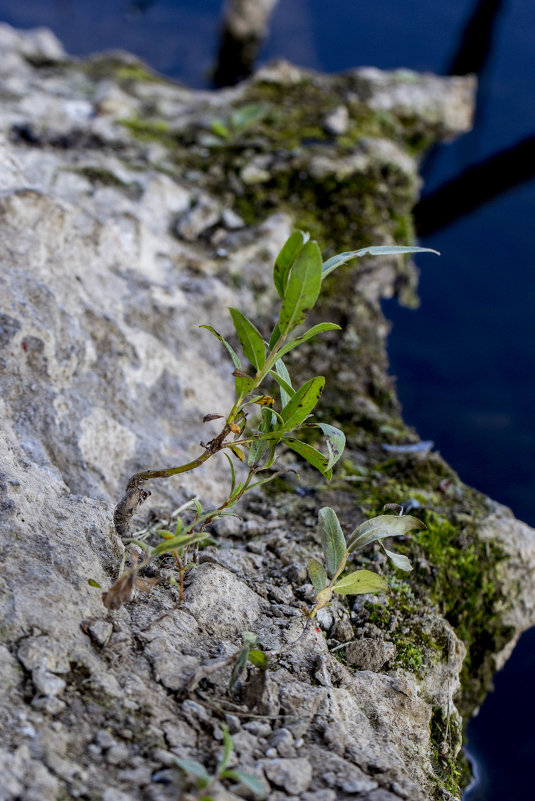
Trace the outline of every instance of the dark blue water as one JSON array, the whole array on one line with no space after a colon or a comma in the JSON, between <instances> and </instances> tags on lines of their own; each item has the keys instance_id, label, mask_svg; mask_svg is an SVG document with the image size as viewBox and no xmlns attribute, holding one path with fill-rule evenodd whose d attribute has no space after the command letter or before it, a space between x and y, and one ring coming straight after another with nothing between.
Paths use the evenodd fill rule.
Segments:
<instances>
[{"instance_id":1,"label":"dark blue water","mask_svg":"<svg viewBox=\"0 0 535 801\"><path fill-rule=\"evenodd\" d=\"M517 516L535 525L532 478L535 465L535 275L532 236L535 225L535 183L533 179L513 187L421 240L442 252L441 260L421 259L420 308L416 313L388 303L386 313L395 323L389 354L407 422L415 425L423 439L431 439L464 480L513 508ZM474 0L449 0L441 3L413 0L279 0L261 61L280 55L300 65L332 72L362 65L447 72L475 4ZM138 54L156 69L195 87L207 86L217 47L220 0L156 0L137 3L117 0L0 0L0 19L22 28L44 24L55 31L69 52L80 55L117 46ZM475 131L434 154L424 166L425 193L429 193L469 167L535 133L535 3L531 0L486 0L498 6L487 58L482 60ZM535 666L535 630L525 635L476 719L469 726L469 749L477 764L479 784L465 794L466 801L526 801L532 797L530 756L535 752L531 723L534 711L530 688ZM535 153L516 166L521 177L534 173Z\"/></svg>"}]
</instances>

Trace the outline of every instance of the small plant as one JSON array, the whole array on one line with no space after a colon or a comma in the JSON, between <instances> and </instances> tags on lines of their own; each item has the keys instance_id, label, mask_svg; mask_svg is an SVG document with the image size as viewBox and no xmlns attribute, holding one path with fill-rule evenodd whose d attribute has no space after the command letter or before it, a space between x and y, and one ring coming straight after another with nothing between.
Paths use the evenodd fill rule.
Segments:
<instances>
[{"instance_id":1,"label":"small plant","mask_svg":"<svg viewBox=\"0 0 535 801\"><path fill-rule=\"evenodd\" d=\"M269 104L263 103L250 103L236 109L232 112L227 120L216 118L210 122L210 129L211 133L203 136L200 143L209 147L219 147L225 144L233 144L246 132L266 117L270 110Z\"/></svg>"},{"instance_id":2,"label":"small plant","mask_svg":"<svg viewBox=\"0 0 535 801\"><path fill-rule=\"evenodd\" d=\"M316 593L316 602L310 613L311 619L322 608L331 602L334 593L345 595L353 595L382 592L387 588L387 581L375 572L365 569L357 570L342 576L350 554L362 549L375 541L379 542L385 553L397 568L406 571L413 570L410 562L406 556L387 550L382 540L389 537L402 536L413 530L426 528L422 521L409 515L404 516L402 507L394 504L390 504L384 507L396 512L396 516L390 515L381 515L363 522L352 532L346 540L335 512L329 507L323 507L319 512L319 531L325 562L325 567L315 558L310 559L307 566L310 578Z\"/></svg>"},{"instance_id":3,"label":"small plant","mask_svg":"<svg viewBox=\"0 0 535 801\"><path fill-rule=\"evenodd\" d=\"M174 759L174 764L190 777L191 783L196 789L196 797L201 801L211 801L210 792L217 782L225 779L238 782L249 790L260 801L266 797L266 789L264 785L257 777L242 770L228 767L233 750L233 742L226 725L222 723L223 743L223 751L213 774L209 773L201 763L192 759Z\"/></svg>"},{"instance_id":4,"label":"small plant","mask_svg":"<svg viewBox=\"0 0 535 801\"><path fill-rule=\"evenodd\" d=\"M223 453L229 463L230 483L227 497L217 508L203 509L197 498L192 502L196 511L185 521L179 516L174 531L159 529L157 533L161 541L152 547L140 539L125 540L142 548L146 558L123 574L103 596L104 604L111 609L116 609L130 597L138 573L154 558L171 553L177 565L181 601L184 593L183 575L191 563L191 549L206 543L209 537L205 529L214 520L233 513L232 509L248 491L275 478L280 473L272 472L257 480L257 474L271 470L277 457L279 446L290 448L316 469L328 480L345 447L345 437L342 431L330 424L315 422L310 419L324 388L324 376L312 377L296 390L283 358L290 352L322 332L341 328L334 323L324 322L295 335L295 330L303 324L318 300L323 280L338 267L357 257L368 255L387 255L431 251L427 248L388 246L369 247L336 255L323 263L318 245L302 232L297 230L285 243L274 264L273 283L281 300L278 318L269 337L266 341L256 326L239 309L231 308L230 313L247 365L243 365L242 360L231 345L211 325L203 325L225 348L232 362L236 396L233 406L225 415L217 412L205 415L203 422L219 419L223 421L220 433L207 443L201 442L202 452L190 462L175 467L139 472L128 480L125 494L115 509L114 518L115 528L120 536L127 537L130 518L151 493L141 486L149 480L169 477L197 469L215 455ZM305 441L301 435L312 429L322 432L326 454ZM243 480L238 479L232 459L248 468ZM260 420L249 421L250 410L256 407L260 412Z\"/></svg>"}]
</instances>

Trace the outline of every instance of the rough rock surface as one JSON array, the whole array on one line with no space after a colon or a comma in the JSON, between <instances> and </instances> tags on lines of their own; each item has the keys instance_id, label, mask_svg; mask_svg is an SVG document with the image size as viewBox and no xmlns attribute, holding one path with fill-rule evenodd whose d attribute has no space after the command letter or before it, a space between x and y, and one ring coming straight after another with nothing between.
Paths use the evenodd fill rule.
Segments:
<instances>
[{"instance_id":1,"label":"rough rock surface","mask_svg":"<svg viewBox=\"0 0 535 801\"><path fill-rule=\"evenodd\" d=\"M535 565L533 532L505 511L465 487L436 454L385 456L380 445L418 439L401 421L384 354L385 324L378 303L382 296L413 296L415 269L396 258L348 269L322 306L325 319L340 319L344 331L311 348L299 368L325 372L332 388L325 393L325 417L348 428L348 455L328 490L301 466L301 486L289 479L268 497L258 493L245 505L242 521L228 520L214 528L221 547L205 549L180 607L174 588L160 583L111 615L88 578L108 587L118 574L125 547L112 529L112 512L128 476L140 468L169 465L193 456L215 423L200 424L204 414L226 410L233 399L229 369L201 322L231 334L227 305L248 309L259 322L269 322L273 303L269 268L293 225L310 226L327 252L410 238L410 210L418 192L417 154L435 138L455 136L470 125L472 82L366 70L332 78L304 73L287 64L267 69L236 90L197 94L159 78L130 56L115 54L74 63L48 31L20 33L1 25L0 198L0 413L1 603L0 798L14 801L176 799L187 785L172 756L197 759L212 768L221 749L221 723L226 721L235 743L234 765L261 778L271 799L391 801L454 797L460 720L454 706L466 644L471 659L462 689L472 708L484 690L496 654L501 665L517 635L535 621L535 597L528 577ZM348 525L409 495L427 517L428 533L413 546L416 569L410 582L395 576L390 600L363 597L351 608L338 600L318 621L320 628L280 655L265 674L252 669L229 695L229 661L246 629L261 635L268 650L283 649L297 639L304 626L300 608L310 597L305 561L319 547L313 531L318 507L331 502ZM211 463L187 477L157 484L139 519L164 519L193 493L217 503L228 480L225 469ZM255 128L227 116L248 103L265 104ZM214 788L220 799L249 797L243 785ZM221 659L221 666L188 691L191 676ZM362 650L368 644L368 657L355 672L349 656ZM229 137L221 139L213 122L227 120ZM370 556L383 569L380 554Z\"/></svg>"}]
</instances>

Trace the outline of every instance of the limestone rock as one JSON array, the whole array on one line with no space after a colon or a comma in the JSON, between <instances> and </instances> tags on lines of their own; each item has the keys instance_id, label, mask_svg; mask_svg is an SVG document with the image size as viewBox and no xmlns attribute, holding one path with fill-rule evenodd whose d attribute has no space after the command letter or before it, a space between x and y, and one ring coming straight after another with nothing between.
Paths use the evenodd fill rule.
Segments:
<instances>
[{"instance_id":1,"label":"limestone rock","mask_svg":"<svg viewBox=\"0 0 535 801\"><path fill-rule=\"evenodd\" d=\"M426 593L441 567L422 555L413 579L426 602L404 595L404 604L364 602L353 609L335 605L322 616L325 633L312 627L304 639L302 605L314 599L305 564L316 547L314 528L320 497L318 477L299 464L300 478L268 498L258 491L240 511L244 522L220 524L213 532L224 548L207 547L188 577L184 603L179 605L170 561L154 567L156 581L110 613L92 580L107 590L119 573L125 547L112 526L113 509L134 471L186 462L218 431L216 422L201 423L207 413L223 413L233 404L232 364L201 323L234 337L227 306L242 308L266 330L272 325L275 296L270 277L274 259L294 225L310 227L328 255L366 243L391 244L407 226L420 187L414 148L468 129L472 112L473 80L358 69L342 76L322 76L279 62L233 90L198 93L166 81L128 54L107 54L85 61L67 60L57 40L47 31L19 32L0 24L2 103L0 111L0 244L3 254L0 300L0 529L4 562L0 583L2 695L0 699L0 798L40 801L92 793L106 801L173 801L188 789L186 779L173 765L174 755L213 766L221 749L221 719L231 722L240 768L271 782L269 800L333 801L341 792L373 801L431 801L444 779L432 758L431 724L450 716L451 745L460 725L453 704L465 647ZM293 367L305 381L313 371L328 376L323 409L348 423L347 473L330 486L334 504L348 520L361 517L359 487L382 492L379 439L401 423L383 347L388 327L381 315L379 299L398 293L410 300L416 275L411 263L395 256L379 263L370 258L340 274L336 292L328 293L320 313L343 324L343 330L313 344ZM499 664L520 632L535 620L535 595L528 579L535 563L533 531L484 498L475 499L436 455L414 465L409 455L399 455L399 471L478 547L500 552L492 563L494 594L490 600ZM143 530L152 515L165 515L195 495L217 506L228 488L228 476L214 458L194 473L157 482L132 523ZM262 120L232 144L205 141L213 123L252 101L267 104ZM233 693L228 690L231 667L249 629L277 654L266 673L247 665ZM337 661L328 648L352 638L351 623L378 638L357 673ZM195 690L187 693L191 674L208 667ZM221 797L234 797L235 787L220 788ZM380 638L397 643L395 658ZM318 143L300 135L313 128Z\"/></svg>"}]
</instances>

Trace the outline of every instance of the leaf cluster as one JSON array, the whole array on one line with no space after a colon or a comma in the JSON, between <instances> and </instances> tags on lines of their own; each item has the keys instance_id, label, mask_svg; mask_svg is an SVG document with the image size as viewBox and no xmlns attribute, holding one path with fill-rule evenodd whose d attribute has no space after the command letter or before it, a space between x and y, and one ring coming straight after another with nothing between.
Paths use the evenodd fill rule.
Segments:
<instances>
[{"instance_id":1,"label":"leaf cluster","mask_svg":"<svg viewBox=\"0 0 535 801\"><path fill-rule=\"evenodd\" d=\"M196 760L174 758L174 764L189 776L198 793L198 798L202 801L211 801L210 791L217 781L228 779L239 783L249 790L258 801L262 801L266 796L266 789L264 785L256 776L236 768L228 768L233 749L233 742L226 725L221 723L223 738L223 750L214 772L210 774L202 764Z\"/></svg>"},{"instance_id":2,"label":"leaf cluster","mask_svg":"<svg viewBox=\"0 0 535 801\"><path fill-rule=\"evenodd\" d=\"M329 507L323 507L319 512L319 533L325 562L325 566L315 558L310 559L307 566L310 578L316 593L316 602L311 612L311 618L332 600L333 594L352 595L383 592L387 587L386 579L374 572L366 569L361 569L342 575L350 554L361 550L377 540L387 556L399 570L410 571L412 567L407 557L388 550L384 545L383 540L390 537L402 536L413 530L426 528L422 521L409 515L404 515L401 507L391 504L384 508L397 512L396 516L384 514L363 522L346 539L336 513Z\"/></svg>"},{"instance_id":3,"label":"leaf cluster","mask_svg":"<svg viewBox=\"0 0 535 801\"><path fill-rule=\"evenodd\" d=\"M230 466L230 485L227 497L217 508L204 510L196 498L193 502L196 514L187 523L178 518L175 530L161 529L157 532L160 540L154 547L139 539L128 540L145 551L145 561L120 577L103 597L106 606L114 610L128 599L136 583L136 574L152 559L171 553L177 563L181 601L184 593L184 573L191 564L190 554L207 543L209 536L204 529L211 523L229 513L246 492L275 478L279 473L271 470L281 447L291 449L329 480L345 446L345 434L332 424L314 421L312 416L324 389L325 377L316 375L297 387L284 360L289 353L319 334L341 328L336 323L322 322L307 329L301 327L318 301L323 280L336 269L355 258L367 255L387 255L430 251L425 248L389 246L370 247L337 255L323 262L318 244L302 231L295 231L287 240L276 259L273 270L273 283L280 300L280 307L270 335L265 338L256 325L238 308L229 309L242 356L212 325L202 325L222 344L231 360L236 396L233 406L227 413L211 412L205 416L203 422L222 419L222 427L219 433L207 443L200 442L204 451L191 462L159 470L147 470L130 478L124 495L115 510L114 522L119 536L125 536L131 516L150 493L140 487L148 480L168 477L196 469L214 455L223 452ZM234 113L232 120L236 131L254 123L265 110L250 107ZM321 434L322 450L308 443L306 433L313 427ZM246 465L247 474L238 476L232 460ZM332 591L341 592L340 585ZM403 558L398 556L398 567Z\"/></svg>"}]
</instances>

